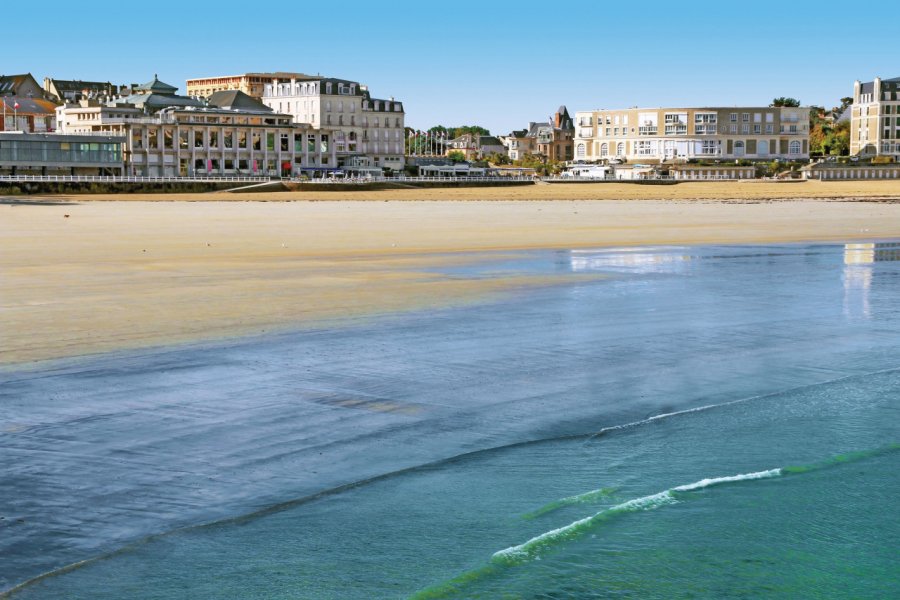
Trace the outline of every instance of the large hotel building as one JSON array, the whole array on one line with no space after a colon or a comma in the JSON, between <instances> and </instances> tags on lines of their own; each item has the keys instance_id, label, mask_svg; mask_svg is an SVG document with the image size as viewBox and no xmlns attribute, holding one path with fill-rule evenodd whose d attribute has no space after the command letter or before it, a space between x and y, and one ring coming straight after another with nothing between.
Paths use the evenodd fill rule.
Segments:
<instances>
[{"instance_id":1,"label":"large hotel building","mask_svg":"<svg viewBox=\"0 0 900 600\"><path fill-rule=\"evenodd\" d=\"M307 125L314 130L326 130L332 133L339 167L403 170L405 163L405 112L403 103L392 98L382 99L373 97L366 86L354 81L287 72L273 72L189 79L187 83L187 95L193 97L207 97L216 92L227 90L238 90L259 99L276 112L291 115L294 123Z\"/></svg>"},{"instance_id":2,"label":"large hotel building","mask_svg":"<svg viewBox=\"0 0 900 600\"><path fill-rule=\"evenodd\" d=\"M880 155L888 155L900 160L900 77L883 80L876 78L870 82L863 83L856 81L854 86L853 103L851 108L850 151L851 155L859 155L865 157Z\"/></svg>"},{"instance_id":3,"label":"large hotel building","mask_svg":"<svg viewBox=\"0 0 900 600\"><path fill-rule=\"evenodd\" d=\"M809 142L808 107L718 107L714 108L663 108L585 111L576 113L575 160L593 161L617 158L632 162L657 163L679 159L735 160L739 159L762 160L784 159L800 160L809 158Z\"/></svg>"},{"instance_id":4,"label":"large hotel building","mask_svg":"<svg viewBox=\"0 0 900 600\"><path fill-rule=\"evenodd\" d=\"M282 72L262 73L258 72L237 75L187 79L186 84L186 95L192 97L200 97L207 98L218 91L240 91L252 97L262 98L266 84L270 84L274 80L284 80L292 78L305 78L309 76L301 73Z\"/></svg>"},{"instance_id":5,"label":"large hotel building","mask_svg":"<svg viewBox=\"0 0 900 600\"><path fill-rule=\"evenodd\" d=\"M306 124L315 129L326 128L332 131L339 163L343 166L375 167L403 170L405 162L405 113L403 104L393 98L381 99L372 97L367 87L354 81L316 77L304 77L285 80L275 80L265 85L262 101L273 110L291 115L296 123Z\"/></svg>"},{"instance_id":6,"label":"large hotel building","mask_svg":"<svg viewBox=\"0 0 900 600\"><path fill-rule=\"evenodd\" d=\"M136 87L133 95L103 104L91 98L57 108L57 120L60 133L96 136L98 144L106 137L115 137L123 142L118 160L124 160L125 174L141 176L213 176L244 175L293 176L335 170L337 162L331 131L295 123L290 115L276 112L239 90L214 92L206 102L175 94L176 88L155 79L151 82Z\"/></svg>"}]
</instances>

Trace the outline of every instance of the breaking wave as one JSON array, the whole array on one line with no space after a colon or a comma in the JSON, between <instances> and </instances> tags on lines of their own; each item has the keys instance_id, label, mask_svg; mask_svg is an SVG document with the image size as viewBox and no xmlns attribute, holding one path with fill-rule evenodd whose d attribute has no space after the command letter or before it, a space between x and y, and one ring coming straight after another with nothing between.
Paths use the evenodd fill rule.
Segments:
<instances>
[{"instance_id":1,"label":"breaking wave","mask_svg":"<svg viewBox=\"0 0 900 600\"><path fill-rule=\"evenodd\" d=\"M534 558L547 548L578 537L599 524L623 514L649 510L679 502L676 492L690 492L726 483L776 477L782 475L782 468L763 471L738 475L704 479L696 482L676 487L650 495L630 500L598 512L591 516L578 520L563 527L546 532L527 541L527 542L498 551L492 557L492 562L509 565L520 563Z\"/></svg>"},{"instance_id":2,"label":"breaking wave","mask_svg":"<svg viewBox=\"0 0 900 600\"><path fill-rule=\"evenodd\" d=\"M660 492L626 501L564 526L541 534L521 544L509 547L494 553L489 563L482 567L464 573L452 579L420 591L410 598L417 600L443 598L460 593L463 585L480 580L501 570L539 558L541 554L568 541L574 540L602 523L626 514L648 511L688 500L697 491L721 485L804 474L870 458L900 450L900 443L894 443L876 449L850 452L836 455L822 461L805 465L787 466L736 475L706 478L690 483L673 487ZM528 515L532 517L566 506L606 496L612 492L612 488L603 488L550 503Z\"/></svg>"}]
</instances>

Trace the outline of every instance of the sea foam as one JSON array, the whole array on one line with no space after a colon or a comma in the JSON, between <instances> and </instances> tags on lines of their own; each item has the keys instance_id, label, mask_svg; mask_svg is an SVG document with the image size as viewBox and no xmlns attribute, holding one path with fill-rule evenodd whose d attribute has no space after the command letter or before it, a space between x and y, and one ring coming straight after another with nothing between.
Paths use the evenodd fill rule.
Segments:
<instances>
[{"instance_id":1,"label":"sea foam","mask_svg":"<svg viewBox=\"0 0 900 600\"><path fill-rule=\"evenodd\" d=\"M622 514L651 510L678 502L674 492L690 492L726 483L777 477L783 474L781 468L736 475L702 479L692 483L674 487L654 494L633 499L603 510L565 526L543 533L521 544L501 550L493 554L492 562L503 564L516 564L535 558L545 549L556 545L561 542L574 539L600 523Z\"/></svg>"}]
</instances>

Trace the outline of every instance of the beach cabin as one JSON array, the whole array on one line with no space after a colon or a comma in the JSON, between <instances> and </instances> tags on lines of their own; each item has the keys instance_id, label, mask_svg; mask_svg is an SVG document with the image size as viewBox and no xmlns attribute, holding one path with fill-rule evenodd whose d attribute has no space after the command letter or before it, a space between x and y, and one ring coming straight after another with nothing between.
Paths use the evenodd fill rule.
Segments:
<instances>
[{"instance_id":1,"label":"beach cabin","mask_svg":"<svg viewBox=\"0 0 900 600\"><path fill-rule=\"evenodd\" d=\"M612 178L613 171L613 167L609 166L591 165L573 165L561 173L562 178L586 179L595 180L603 180Z\"/></svg>"}]
</instances>

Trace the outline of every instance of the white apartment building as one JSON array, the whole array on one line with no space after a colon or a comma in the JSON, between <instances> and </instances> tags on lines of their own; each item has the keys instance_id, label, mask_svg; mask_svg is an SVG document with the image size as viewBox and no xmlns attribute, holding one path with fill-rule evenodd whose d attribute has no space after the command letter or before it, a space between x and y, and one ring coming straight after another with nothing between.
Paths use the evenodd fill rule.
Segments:
<instances>
[{"instance_id":1,"label":"white apartment building","mask_svg":"<svg viewBox=\"0 0 900 600\"><path fill-rule=\"evenodd\" d=\"M853 103L851 107L850 154L867 157L880 155L893 156L896 160L900 160L900 77L884 80L877 78L870 82L863 83L856 81L854 85Z\"/></svg>"},{"instance_id":2,"label":"white apartment building","mask_svg":"<svg viewBox=\"0 0 900 600\"><path fill-rule=\"evenodd\" d=\"M405 114L403 104L393 99L373 99L366 86L353 81L329 78L309 77L273 81L265 85L262 100L268 106L277 112L291 115L296 123L306 124L317 130L324 128L333 131L334 143L339 166L381 167L399 171L405 167Z\"/></svg>"},{"instance_id":3,"label":"white apartment building","mask_svg":"<svg viewBox=\"0 0 900 600\"><path fill-rule=\"evenodd\" d=\"M695 159L722 160L771 160L776 159L801 160L809 158L809 140L808 107L717 107L713 108L663 108L580 111L575 115L575 160L596 161L617 158L631 162L652 163Z\"/></svg>"}]
</instances>

